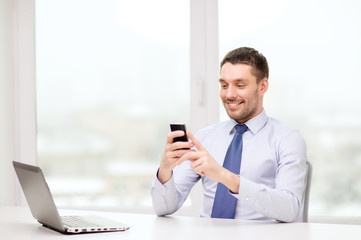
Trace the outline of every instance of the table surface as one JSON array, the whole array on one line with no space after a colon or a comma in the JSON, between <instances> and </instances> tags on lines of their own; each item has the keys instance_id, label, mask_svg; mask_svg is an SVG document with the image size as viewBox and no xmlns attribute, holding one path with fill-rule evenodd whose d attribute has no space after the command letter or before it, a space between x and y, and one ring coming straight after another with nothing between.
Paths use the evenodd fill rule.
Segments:
<instances>
[{"instance_id":1,"label":"table surface","mask_svg":"<svg viewBox=\"0 0 361 240\"><path fill-rule=\"evenodd\" d=\"M132 227L124 232L95 233L66 235L44 227L35 220L27 207L0 207L0 229L1 239L11 240L28 239L118 239L126 240L131 239L155 239L160 240L165 239L169 240L180 239L184 240L193 239L205 239L210 240L215 239L219 240L226 239L281 240L285 239L290 240L325 239L329 240L336 239L361 239L361 225L334 224L310 223L285 223L243 220L215 219L211 219L192 217L171 216L163 217L158 217L154 215L121 213L117 212L87 211L60 210L60 215L83 215L94 214L113 219L127 224Z\"/></svg>"}]
</instances>

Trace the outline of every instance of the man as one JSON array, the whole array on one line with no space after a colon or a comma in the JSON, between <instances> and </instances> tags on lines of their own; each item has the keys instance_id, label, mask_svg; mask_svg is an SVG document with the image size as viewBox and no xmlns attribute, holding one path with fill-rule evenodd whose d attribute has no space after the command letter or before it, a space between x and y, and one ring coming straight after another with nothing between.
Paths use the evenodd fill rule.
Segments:
<instances>
[{"instance_id":1,"label":"man","mask_svg":"<svg viewBox=\"0 0 361 240\"><path fill-rule=\"evenodd\" d=\"M178 210L186 199L191 189L198 180L202 178L203 188L203 207L201 217L253 219L273 219L285 222L299 221L302 217L302 205L305 182L306 168L306 147L303 139L298 131L283 123L267 116L263 108L263 97L268 88L268 64L266 58L253 48L243 47L229 52L220 63L220 97L229 116L229 120L215 124L199 131L195 137L188 131L189 142L173 142L174 138L185 134L181 131L170 132L167 137L167 142L157 175L152 188L152 196L154 211L159 215L171 214ZM232 210L227 209L233 204L235 205ZM226 211L232 211L230 215L225 215ZM230 170L235 163L235 169ZM227 202L234 201L232 204Z\"/></svg>"}]
</instances>

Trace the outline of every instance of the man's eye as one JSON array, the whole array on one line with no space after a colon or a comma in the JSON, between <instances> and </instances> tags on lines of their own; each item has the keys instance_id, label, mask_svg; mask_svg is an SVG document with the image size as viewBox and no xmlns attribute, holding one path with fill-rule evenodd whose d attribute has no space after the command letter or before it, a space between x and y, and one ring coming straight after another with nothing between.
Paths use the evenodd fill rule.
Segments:
<instances>
[{"instance_id":1,"label":"man's eye","mask_svg":"<svg viewBox=\"0 0 361 240\"><path fill-rule=\"evenodd\" d=\"M224 84L221 84L221 88L227 88L228 85Z\"/></svg>"},{"instance_id":2,"label":"man's eye","mask_svg":"<svg viewBox=\"0 0 361 240\"><path fill-rule=\"evenodd\" d=\"M243 88L245 86L242 84L238 84L237 87L239 88Z\"/></svg>"}]
</instances>

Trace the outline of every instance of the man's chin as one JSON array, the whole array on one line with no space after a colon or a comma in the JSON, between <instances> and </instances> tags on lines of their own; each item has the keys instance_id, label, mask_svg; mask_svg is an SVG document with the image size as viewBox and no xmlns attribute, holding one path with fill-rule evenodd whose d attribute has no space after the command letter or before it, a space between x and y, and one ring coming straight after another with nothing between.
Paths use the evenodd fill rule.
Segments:
<instances>
[{"instance_id":1,"label":"man's chin","mask_svg":"<svg viewBox=\"0 0 361 240\"><path fill-rule=\"evenodd\" d=\"M242 118L242 114L240 114L235 111L233 111L227 110L227 113L230 118L236 120Z\"/></svg>"},{"instance_id":2,"label":"man's chin","mask_svg":"<svg viewBox=\"0 0 361 240\"><path fill-rule=\"evenodd\" d=\"M238 112L238 113L235 111L228 111L227 109L227 113L230 118L238 122L239 123L243 123L249 120L250 118L250 116L246 114L243 114Z\"/></svg>"}]
</instances>

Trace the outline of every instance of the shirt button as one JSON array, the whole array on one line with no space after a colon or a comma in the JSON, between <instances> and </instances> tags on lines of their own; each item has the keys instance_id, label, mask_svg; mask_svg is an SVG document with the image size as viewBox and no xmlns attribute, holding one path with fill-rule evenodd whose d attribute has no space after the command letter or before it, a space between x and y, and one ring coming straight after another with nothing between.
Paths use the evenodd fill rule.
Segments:
<instances>
[{"instance_id":1,"label":"shirt button","mask_svg":"<svg viewBox=\"0 0 361 240\"><path fill-rule=\"evenodd\" d=\"M245 201L249 201L249 197L245 197Z\"/></svg>"}]
</instances>

